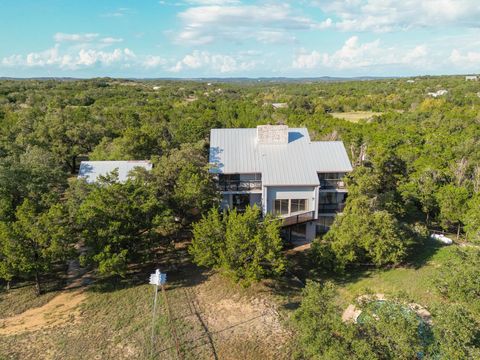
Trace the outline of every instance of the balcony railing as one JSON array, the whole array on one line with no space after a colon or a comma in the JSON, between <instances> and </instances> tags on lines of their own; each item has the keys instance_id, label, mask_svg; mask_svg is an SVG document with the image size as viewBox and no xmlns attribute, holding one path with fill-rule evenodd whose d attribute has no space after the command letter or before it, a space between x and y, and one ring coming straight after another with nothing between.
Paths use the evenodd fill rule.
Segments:
<instances>
[{"instance_id":1,"label":"balcony railing","mask_svg":"<svg viewBox=\"0 0 480 360\"><path fill-rule=\"evenodd\" d=\"M229 180L227 181L223 180L218 183L218 185L220 189L220 191L244 191L261 190L262 186L262 181L260 180L244 180L240 181L236 180Z\"/></svg>"},{"instance_id":2,"label":"balcony railing","mask_svg":"<svg viewBox=\"0 0 480 360\"><path fill-rule=\"evenodd\" d=\"M336 204L319 204L319 213L323 214L328 213L338 213L343 212L343 211L345 207L345 203L340 203Z\"/></svg>"},{"instance_id":3,"label":"balcony railing","mask_svg":"<svg viewBox=\"0 0 480 360\"><path fill-rule=\"evenodd\" d=\"M320 179L320 190L325 189L345 189L345 183L343 180L335 179Z\"/></svg>"},{"instance_id":4,"label":"balcony railing","mask_svg":"<svg viewBox=\"0 0 480 360\"><path fill-rule=\"evenodd\" d=\"M302 213L295 215L290 216L283 218L283 226L288 226L302 223L314 220L315 215L315 211L310 211L308 212Z\"/></svg>"}]
</instances>

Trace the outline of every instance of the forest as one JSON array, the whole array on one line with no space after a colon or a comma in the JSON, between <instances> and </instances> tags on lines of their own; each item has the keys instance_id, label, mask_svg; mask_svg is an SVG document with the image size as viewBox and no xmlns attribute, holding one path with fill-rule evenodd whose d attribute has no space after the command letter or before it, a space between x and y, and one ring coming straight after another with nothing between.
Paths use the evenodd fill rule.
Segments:
<instances>
[{"instance_id":1,"label":"forest","mask_svg":"<svg viewBox=\"0 0 480 360\"><path fill-rule=\"evenodd\" d=\"M480 359L480 83L460 76L445 76L333 82L213 81L134 80L103 78L84 80L0 80L0 283L5 293L21 283L34 283L37 295L50 292L50 283L65 273L68 260L77 259L100 279L127 279L136 271L151 269L164 254L172 254L180 242L189 241L188 261L216 271L246 287L262 281L273 281L276 288L292 272L307 284L298 291L300 306L289 315L288 326L293 332L290 357L302 359L415 359ZM343 140L354 170L346 179L349 195L344 213L337 217L329 232L315 240L303 259L288 256L279 235L280 223L274 219L262 219L258 209L222 214L218 211L219 196L208 166L208 137L212 128L254 127L265 123L308 128L312 140ZM404 294L394 294L391 307L378 310L381 321L366 320L357 326L341 322L338 298L342 278L368 270L383 271L411 266L417 254L432 246L429 234L442 231L455 240L449 258L433 279L431 287L440 300L430 307L434 318L427 341L418 337L418 320L414 315L398 318L409 301ZM92 185L76 177L80 161L87 160L150 160L154 165L152 172L138 170L126 183L119 183L115 172ZM371 115L359 120L349 120L347 115L358 112ZM444 88L449 92L436 98L427 94ZM376 311L361 303L364 313ZM274 107L275 102L288 104L281 108Z\"/></svg>"}]
</instances>

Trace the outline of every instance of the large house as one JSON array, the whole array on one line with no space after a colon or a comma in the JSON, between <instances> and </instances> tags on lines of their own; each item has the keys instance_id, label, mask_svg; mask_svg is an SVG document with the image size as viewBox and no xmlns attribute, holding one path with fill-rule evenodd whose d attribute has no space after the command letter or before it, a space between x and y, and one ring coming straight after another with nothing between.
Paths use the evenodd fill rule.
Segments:
<instances>
[{"instance_id":1,"label":"large house","mask_svg":"<svg viewBox=\"0 0 480 360\"><path fill-rule=\"evenodd\" d=\"M283 125L263 125L256 128L226 129L212 129L210 136L210 156L211 172L217 175L222 198L222 208L226 209L234 207L240 210L248 205L256 204L261 207L264 214L273 213L282 218L285 232L290 238L312 240L318 233L326 231L332 223L335 215L343 210L347 194L343 180L346 173L351 171L352 167L342 141L325 141L311 142L307 128L289 128Z\"/></svg>"}]
</instances>

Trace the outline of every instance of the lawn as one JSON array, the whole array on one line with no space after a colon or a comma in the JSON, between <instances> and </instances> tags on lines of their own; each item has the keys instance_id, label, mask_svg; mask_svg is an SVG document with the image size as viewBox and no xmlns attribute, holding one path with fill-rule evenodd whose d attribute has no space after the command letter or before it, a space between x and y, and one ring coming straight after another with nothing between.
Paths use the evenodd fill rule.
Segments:
<instances>
[{"instance_id":1,"label":"lawn","mask_svg":"<svg viewBox=\"0 0 480 360\"><path fill-rule=\"evenodd\" d=\"M361 120L369 120L373 118L375 116L379 116L383 114L384 113L379 112L363 111L353 111L349 112L333 112L329 114L335 118L346 120L355 123Z\"/></svg>"},{"instance_id":2,"label":"lawn","mask_svg":"<svg viewBox=\"0 0 480 360\"><path fill-rule=\"evenodd\" d=\"M265 281L247 288L241 286L218 273L205 271L187 263L170 272L167 296L182 359L287 359L291 357L291 336L284 322L299 305L303 284L308 278L320 281L335 280L339 289L338 303L342 308L353 302L358 296L370 292L394 296L402 292L412 301L431 309L444 302L435 289L433 280L440 268L453 254L455 246L441 246L432 242L419 249L405 266L381 270L369 269L357 269L342 277L316 277L308 268L308 252L298 253L292 259L294 265L283 279ZM99 281L83 291L75 290L71 294L85 297L70 318L52 327L0 337L0 358L46 358L83 359L104 358L127 359L151 359L151 335L153 288L145 283L149 273L138 273L125 279ZM175 359L177 349L163 298L160 293L153 350L158 359ZM8 296L1 294L0 309L17 315L23 308L43 306L58 293L49 293L37 299L31 295L32 285L13 290ZM24 301L23 305L14 304Z\"/></svg>"},{"instance_id":3,"label":"lawn","mask_svg":"<svg viewBox=\"0 0 480 360\"><path fill-rule=\"evenodd\" d=\"M45 327L2 336L0 331L0 359L9 358L33 359L44 358L79 359L151 359L153 350L154 358L169 359L178 358L173 328L177 335L180 357L184 359L248 359L269 358L289 359L288 338L274 304L270 302L268 288L261 284L245 288L214 272L207 272L189 264L170 272L166 294L171 312L172 326L170 324L163 296L159 293L154 344L151 346L153 287L147 283L148 274L139 273L124 279L98 281L86 289L63 292L59 295L71 294L70 301L74 301L75 297L82 296L81 302L62 322L56 321L54 326L48 327L59 313L55 314L49 309ZM47 308L49 299L42 296L37 302L31 301L26 306ZM15 290L8 298L16 298L20 293ZM22 292L29 293L33 287L27 286ZM1 303L5 309L10 306L5 302ZM5 328L0 319L0 330ZM48 296L54 297L56 293Z\"/></svg>"},{"instance_id":4,"label":"lawn","mask_svg":"<svg viewBox=\"0 0 480 360\"><path fill-rule=\"evenodd\" d=\"M16 284L7 292L3 287L0 291L0 320L11 316L19 314L30 308L42 306L48 302L58 294L57 287L52 285L46 288L50 290L39 296L36 295L35 286L29 282L27 283L22 283Z\"/></svg>"}]
</instances>

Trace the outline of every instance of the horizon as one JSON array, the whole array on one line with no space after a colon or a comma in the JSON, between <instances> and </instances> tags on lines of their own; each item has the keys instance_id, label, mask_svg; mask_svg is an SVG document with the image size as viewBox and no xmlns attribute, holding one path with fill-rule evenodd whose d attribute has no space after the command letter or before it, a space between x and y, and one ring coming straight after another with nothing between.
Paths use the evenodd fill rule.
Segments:
<instances>
[{"instance_id":1,"label":"horizon","mask_svg":"<svg viewBox=\"0 0 480 360\"><path fill-rule=\"evenodd\" d=\"M3 10L0 16L0 77L27 78L79 78L84 79L102 77L146 79L257 78L331 78L444 76L480 73L480 20L480 4L473 0L425 0L419 3L409 1L385 0L266 1L260 0L196 0L160 1L108 0L98 3L56 0L41 4L32 0L22 0L14 2L1 1Z\"/></svg>"}]
</instances>

